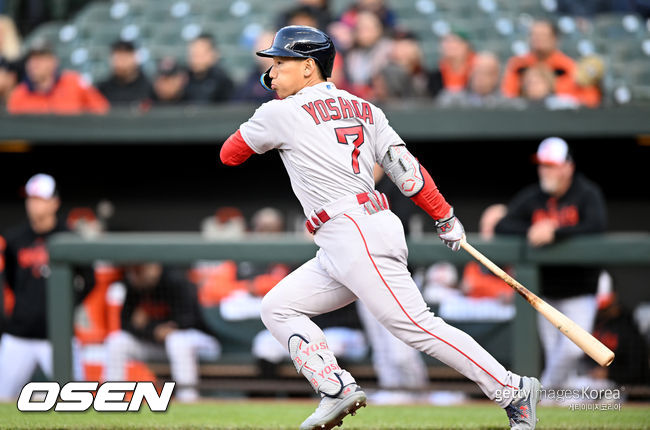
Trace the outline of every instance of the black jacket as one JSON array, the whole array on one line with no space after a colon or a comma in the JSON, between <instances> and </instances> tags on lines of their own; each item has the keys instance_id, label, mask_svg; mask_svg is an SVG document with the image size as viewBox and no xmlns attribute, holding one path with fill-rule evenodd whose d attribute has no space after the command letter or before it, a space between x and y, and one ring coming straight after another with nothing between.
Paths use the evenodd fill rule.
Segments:
<instances>
[{"instance_id":1,"label":"black jacket","mask_svg":"<svg viewBox=\"0 0 650 430\"><path fill-rule=\"evenodd\" d=\"M151 90L151 84L144 74L140 71L137 78L133 82L126 83L113 76L98 85L99 91L107 98L111 105L120 105L137 103L150 99Z\"/></svg>"},{"instance_id":2,"label":"black jacket","mask_svg":"<svg viewBox=\"0 0 650 430\"><path fill-rule=\"evenodd\" d=\"M215 65L206 72L205 75L200 76L190 70L189 79L185 89L184 101L196 104L206 104L227 101L230 97L234 85L233 82L226 72L219 65Z\"/></svg>"},{"instance_id":3,"label":"black jacket","mask_svg":"<svg viewBox=\"0 0 650 430\"><path fill-rule=\"evenodd\" d=\"M4 281L13 292L15 296L15 304L11 315L7 317L2 328L5 332L18 337L38 339L46 339L48 335L47 330L47 279L50 275L49 256L45 243L51 234L68 230L61 220L53 230L45 234L34 233L28 221L6 232L4 236L5 241L4 258L4 273L0 263L0 279L4 274ZM94 284L91 271L87 269L79 273L84 281L82 290L76 292L76 303L80 302L90 290ZM0 311L0 317L4 313Z\"/></svg>"},{"instance_id":4,"label":"black jacket","mask_svg":"<svg viewBox=\"0 0 650 430\"><path fill-rule=\"evenodd\" d=\"M195 328L213 335L201 317L201 310L198 301L196 287L184 277L182 272L165 268L157 285L151 289L143 290L135 288L125 279L127 293L121 316L122 329L142 340L155 342L154 333L155 327L163 323L172 321L176 323L179 329ZM137 308L147 313L148 321L144 328L135 328L132 323L132 317Z\"/></svg>"},{"instance_id":5,"label":"black jacket","mask_svg":"<svg viewBox=\"0 0 650 430\"><path fill-rule=\"evenodd\" d=\"M509 204L507 214L497 225L494 231L498 234L512 234L525 235L532 224L537 221L550 218L556 219L560 225L555 234L556 240L579 235L604 232L606 228L607 214L603 196L598 186L576 172L569 190L559 200L543 192L538 184L531 185L517 194ZM541 266L541 291L543 295L553 298L562 298L595 293L600 269L593 267L555 266Z\"/></svg>"}]
</instances>

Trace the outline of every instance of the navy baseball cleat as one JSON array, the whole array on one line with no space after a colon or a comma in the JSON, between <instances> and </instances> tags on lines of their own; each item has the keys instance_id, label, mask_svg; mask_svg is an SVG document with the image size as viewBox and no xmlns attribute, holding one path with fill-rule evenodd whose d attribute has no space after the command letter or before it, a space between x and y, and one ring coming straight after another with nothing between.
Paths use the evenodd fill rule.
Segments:
<instances>
[{"instance_id":1,"label":"navy baseball cleat","mask_svg":"<svg viewBox=\"0 0 650 430\"><path fill-rule=\"evenodd\" d=\"M531 430L535 428L537 422L536 413L537 404L540 399L541 384L536 378L522 377L520 387L519 394L505 410L508 416L511 429L522 430Z\"/></svg>"},{"instance_id":2,"label":"navy baseball cleat","mask_svg":"<svg viewBox=\"0 0 650 430\"><path fill-rule=\"evenodd\" d=\"M300 426L300 430L328 430L341 425L344 417L348 415L355 415L358 409L366 406L366 395L357 384L352 384L346 385L341 393L335 398L324 396L319 405L313 414L308 417Z\"/></svg>"}]
</instances>

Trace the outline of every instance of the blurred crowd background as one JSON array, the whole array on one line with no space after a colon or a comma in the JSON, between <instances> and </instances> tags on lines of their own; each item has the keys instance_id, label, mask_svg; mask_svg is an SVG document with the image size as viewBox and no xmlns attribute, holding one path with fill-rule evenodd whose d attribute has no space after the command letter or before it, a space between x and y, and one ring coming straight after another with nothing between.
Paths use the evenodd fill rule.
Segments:
<instances>
[{"instance_id":1,"label":"blurred crowd background","mask_svg":"<svg viewBox=\"0 0 650 430\"><path fill-rule=\"evenodd\" d=\"M132 105L144 111L156 105L225 103L238 101L263 102L274 96L255 85L261 72L268 68L268 59L254 57L253 52L270 45L274 30L288 24L312 25L333 36L338 54L332 79L336 85L375 102L425 100L442 107L525 109L533 105L551 109L573 109L650 102L650 2L639 0L464 0L452 1L430 0L399 1L377 0L279 0L270 6L261 0L216 1L198 0L96 0L0 1L0 101L12 113L53 112L57 113L106 112L111 106ZM50 98L65 97L81 100L50 103L35 99L60 85L67 91L50 91Z\"/></svg>"}]
</instances>

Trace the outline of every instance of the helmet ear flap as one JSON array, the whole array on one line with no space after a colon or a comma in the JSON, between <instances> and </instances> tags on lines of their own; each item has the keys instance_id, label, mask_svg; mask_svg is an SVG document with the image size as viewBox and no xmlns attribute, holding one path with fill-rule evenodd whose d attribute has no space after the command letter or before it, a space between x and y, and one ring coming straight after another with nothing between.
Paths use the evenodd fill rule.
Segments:
<instances>
[{"instance_id":1,"label":"helmet ear flap","mask_svg":"<svg viewBox=\"0 0 650 430\"><path fill-rule=\"evenodd\" d=\"M262 87L269 91L273 91L271 87L271 83L270 72L272 67L271 65L260 77L260 83Z\"/></svg>"}]
</instances>

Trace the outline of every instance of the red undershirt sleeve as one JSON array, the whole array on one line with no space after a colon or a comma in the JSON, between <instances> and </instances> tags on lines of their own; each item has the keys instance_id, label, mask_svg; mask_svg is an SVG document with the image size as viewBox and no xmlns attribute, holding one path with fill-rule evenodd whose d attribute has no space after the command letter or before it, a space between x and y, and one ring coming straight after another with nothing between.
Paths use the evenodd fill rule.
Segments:
<instances>
[{"instance_id":1,"label":"red undershirt sleeve","mask_svg":"<svg viewBox=\"0 0 650 430\"><path fill-rule=\"evenodd\" d=\"M239 130L238 130L230 136L224 143L220 151L220 158L222 163L231 166L240 165L252 155L256 153L248 146L244 140Z\"/></svg>"},{"instance_id":2,"label":"red undershirt sleeve","mask_svg":"<svg viewBox=\"0 0 650 430\"><path fill-rule=\"evenodd\" d=\"M434 219L438 220L446 217L452 207L447 202L439 191L433 179L425 168L420 164L420 170L425 183L422 188L415 196L411 197L412 201L421 208Z\"/></svg>"}]
</instances>

